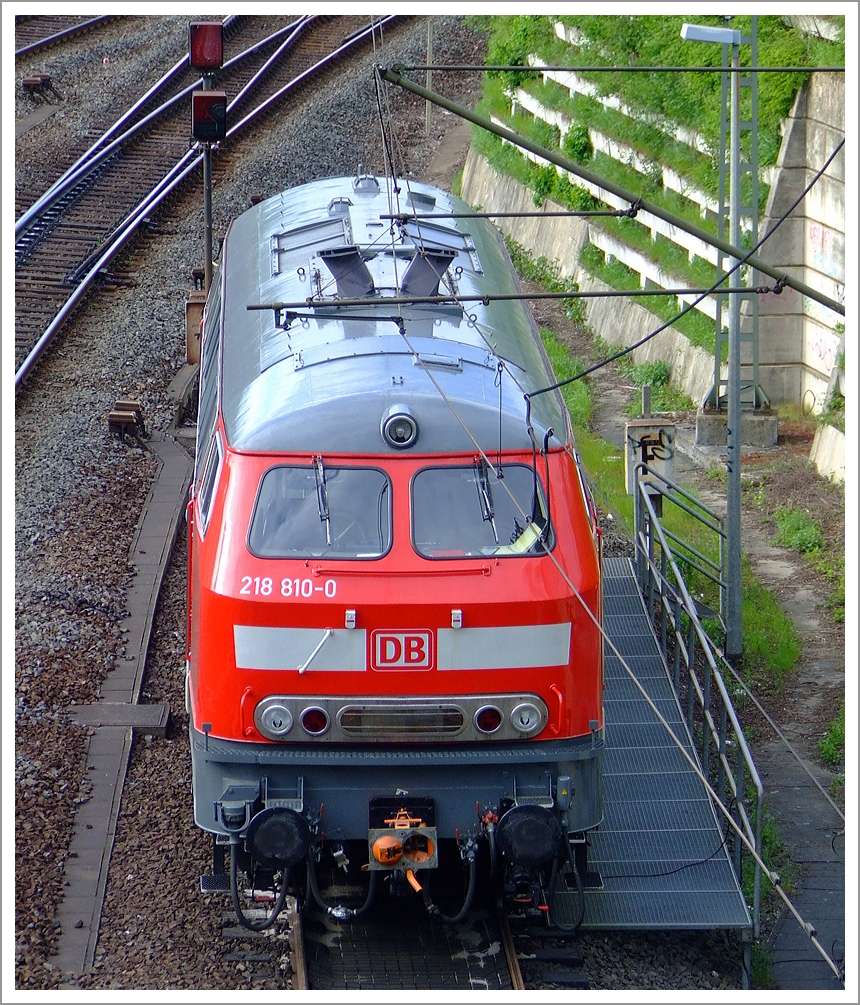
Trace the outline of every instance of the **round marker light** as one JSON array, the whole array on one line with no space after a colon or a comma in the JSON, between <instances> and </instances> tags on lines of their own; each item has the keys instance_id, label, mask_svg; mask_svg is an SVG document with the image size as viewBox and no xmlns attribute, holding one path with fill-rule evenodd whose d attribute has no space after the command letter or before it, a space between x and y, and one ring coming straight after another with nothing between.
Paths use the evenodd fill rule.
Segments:
<instances>
[{"instance_id":1,"label":"round marker light","mask_svg":"<svg viewBox=\"0 0 860 1005\"><path fill-rule=\"evenodd\" d=\"M478 710L475 716L475 725L482 733L491 734L495 732L500 728L502 720L502 714L500 710L494 706L484 706Z\"/></svg>"},{"instance_id":2,"label":"round marker light","mask_svg":"<svg viewBox=\"0 0 860 1005\"><path fill-rule=\"evenodd\" d=\"M329 723L329 717L323 709L316 707L311 707L304 710L302 714L301 721L303 729L308 733L315 736L323 734L327 730Z\"/></svg>"},{"instance_id":3,"label":"round marker light","mask_svg":"<svg viewBox=\"0 0 860 1005\"><path fill-rule=\"evenodd\" d=\"M292 713L284 706L279 704L270 704L263 711L260 717L260 723L262 731L265 735L272 737L279 737L287 734L291 728L293 723Z\"/></svg>"},{"instance_id":4,"label":"round marker light","mask_svg":"<svg viewBox=\"0 0 860 1005\"><path fill-rule=\"evenodd\" d=\"M381 433L384 440L389 446L398 449L405 449L410 447L416 442L418 435L418 428L417 423L406 405L397 404L392 406L384 413L381 424Z\"/></svg>"},{"instance_id":5,"label":"round marker light","mask_svg":"<svg viewBox=\"0 0 860 1005\"><path fill-rule=\"evenodd\" d=\"M516 706L511 713L511 722L515 729L524 734L533 732L537 730L541 723L541 714L538 708L530 702L526 702Z\"/></svg>"}]
</instances>

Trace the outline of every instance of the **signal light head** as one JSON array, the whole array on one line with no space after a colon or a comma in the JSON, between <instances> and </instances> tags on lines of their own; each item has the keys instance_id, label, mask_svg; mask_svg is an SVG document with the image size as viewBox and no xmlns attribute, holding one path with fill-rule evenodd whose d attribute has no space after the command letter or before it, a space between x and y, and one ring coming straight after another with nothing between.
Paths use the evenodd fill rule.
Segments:
<instances>
[{"instance_id":1,"label":"signal light head","mask_svg":"<svg viewBox=\"0 0 860 1005\"><path fill-rule=\"evenodd\" d=\"M189 26L189 65L194 68L207 70L211 71L223 67L223 25L219 22L191 22Z\"/></svg>"}]
</instances>

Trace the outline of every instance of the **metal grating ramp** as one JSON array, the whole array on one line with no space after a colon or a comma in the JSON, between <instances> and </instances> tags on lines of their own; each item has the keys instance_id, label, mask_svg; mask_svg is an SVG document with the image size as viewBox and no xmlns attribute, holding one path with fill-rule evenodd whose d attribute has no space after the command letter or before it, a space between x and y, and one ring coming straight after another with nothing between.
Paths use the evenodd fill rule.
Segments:
<instances>
[{"instance_id":1,"label":"metal grating ramp","mask_svg":"<svg viewBox=\"0 0 860 1005\"><path fill-rule=\"evenodd\" d=\"M605 662L605 697L604 822L592 836L588 868L601 874L602 889L587 889L583 929L751 929L751 919L724 844L725 822L718 820L709 795L616 656L608 647ZM605 559L604 616L608 636L678 738L698 762L670 680L628 559Z\"/></svg>"}]
</instances>

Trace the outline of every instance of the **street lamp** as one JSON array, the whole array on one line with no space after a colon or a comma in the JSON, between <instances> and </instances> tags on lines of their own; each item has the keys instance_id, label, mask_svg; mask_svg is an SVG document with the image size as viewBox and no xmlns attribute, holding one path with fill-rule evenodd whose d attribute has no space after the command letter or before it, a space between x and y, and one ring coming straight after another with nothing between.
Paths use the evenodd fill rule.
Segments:
<instances>
[{"instance_id":1,"label":"street lamp","mask_svg":"<svg viewBox=\"0 0 860 1005\"><path fill-rule=\"evenodd\" d=\"M726 657L733 666L742 656L741 521L741 480L740 321L741 293L731 293L729 298L728 364L727 383L727 422L726 445L727 449L726 586ZM730 244L735 248L740 248L740 150L739 51L741 32L733 29L683 24L680 37L685 40L731 45L730 176ZM732 258L731 267L737 266L739 260ZM732 286L738 286L738 275Z\"/></svg>"}]
</instances>

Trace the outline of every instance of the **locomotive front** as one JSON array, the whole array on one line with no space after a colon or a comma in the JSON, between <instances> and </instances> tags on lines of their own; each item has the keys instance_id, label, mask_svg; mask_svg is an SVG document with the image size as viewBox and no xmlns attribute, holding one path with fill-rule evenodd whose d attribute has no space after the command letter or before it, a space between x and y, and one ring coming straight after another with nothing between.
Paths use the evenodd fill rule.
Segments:
<instances>
[{"instance_id":1,"label":"locomotive front","mask_svg":"<svg viewBox=\"0 0 860 1005\"><path fill-rule=\"evenodd\" d=\"M188 682L195 822L214 837L214 868L204 887L226 883L222 851L229 846L234 890L237 871L279 877L284 891L290 869L306 869L318 897L317 867L326 854L369 871L372 890L380 878L419 889L451 848L473 880L481 861L521 896L539 896L541 870L565 855L583 871L587 832L601 823L602 665L599 533L573 450L568 417L558 392L538 393L554 381L533 322L521 300L481 302L478 298L519 289L500 236L485 222L451 217L469 208L442 191L411 182L408 193L370 176L311 183L259 204L231 224L207 305L203 333L197 466L190 508Z\"/></svg>"}]
</instances>

